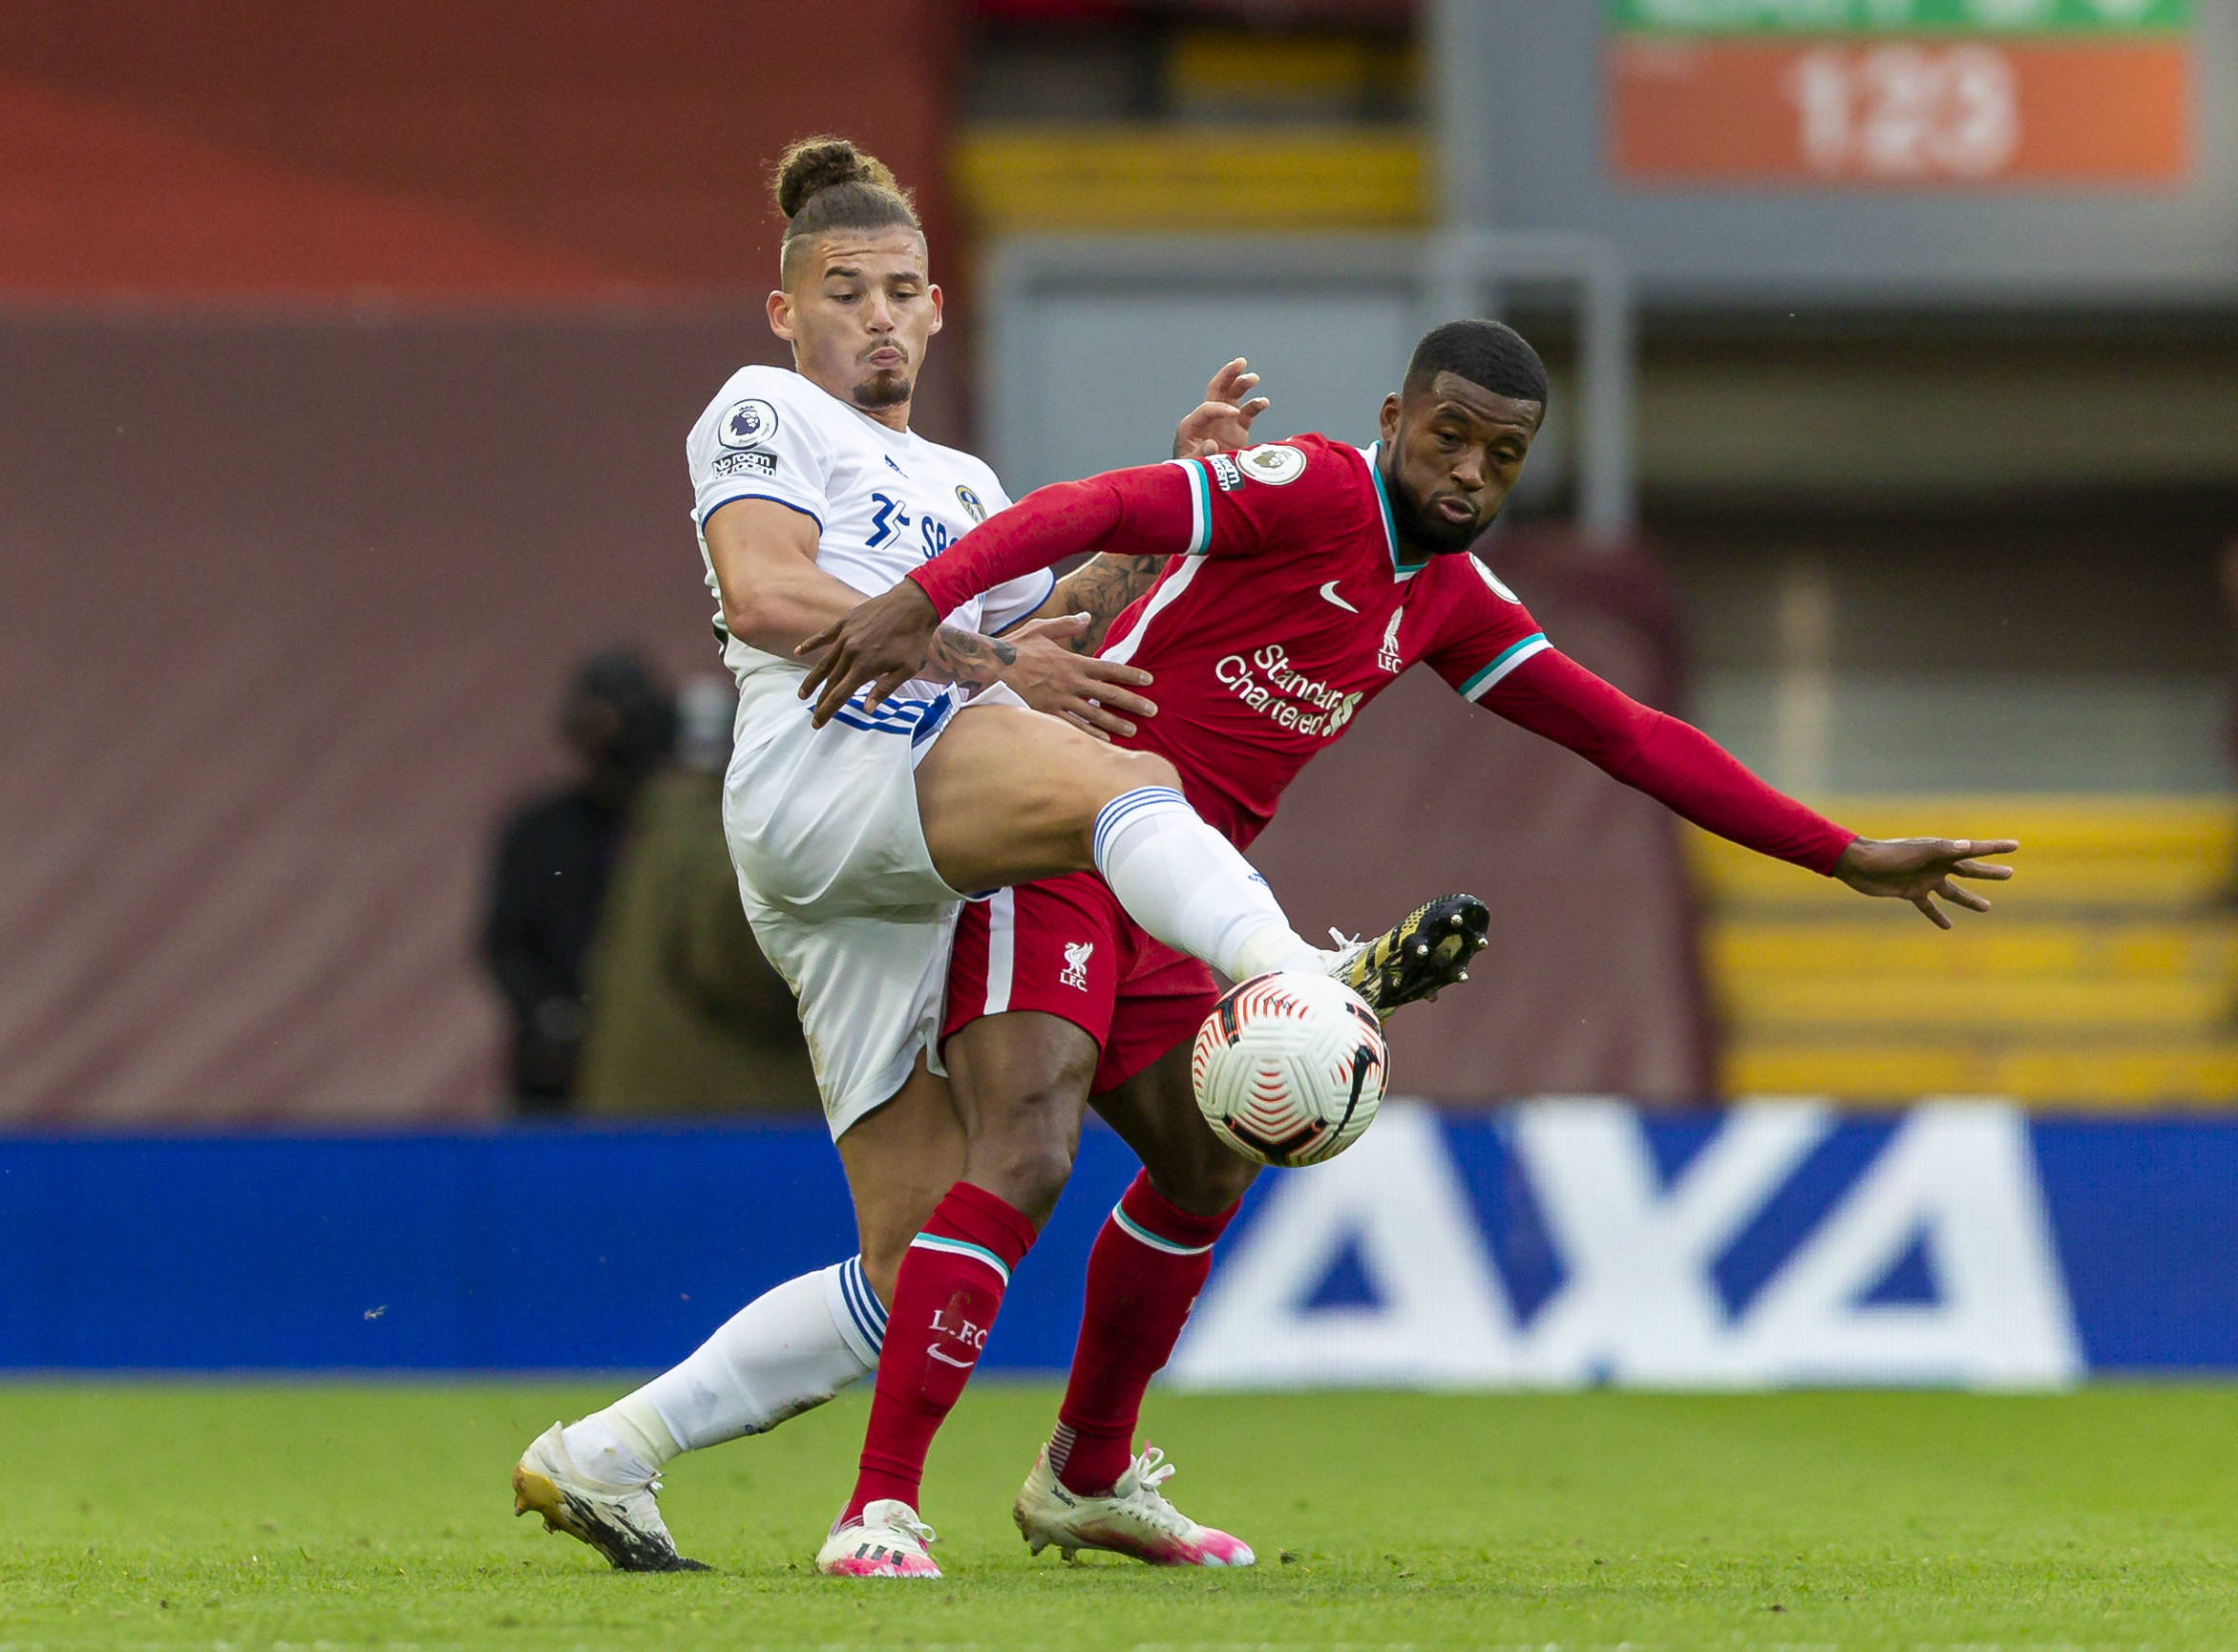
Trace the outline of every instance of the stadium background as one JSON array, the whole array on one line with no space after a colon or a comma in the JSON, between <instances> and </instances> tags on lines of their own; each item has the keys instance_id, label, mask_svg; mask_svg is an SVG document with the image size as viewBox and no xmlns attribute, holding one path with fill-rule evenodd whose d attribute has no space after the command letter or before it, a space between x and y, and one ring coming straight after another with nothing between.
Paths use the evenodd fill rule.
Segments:
<instances>
[{"instance_id":1,"label":"stadium background","mask_svg":"<svg viewBox=\"0 0 2238 1652\"><path fill-rule=\"evenodd\" d=\"M1304 921L1353 924L1434 882L1482 888L1501 915L1481 979L1401 1029L1399 1084L1451 1112L1394 1112L1356 1161L1265 1187L1220 1276L1273 1317L1217 1316L1177 1373L1193 1382L2068 1384L2088 1370L2232 1366L2238 1062L2226 562L2238 530L2238 15L2230 0L2016 5L1334 0L1320 4L411 2L378 9L104 0L0 13L0 1363L18 1367L634 1366L665 1362L761 1283L844 1242L838 1178L814 1123L621 1132L505 1122L497 1007L474 957L489 838L503 809L560 763L549 710L579 656L622 637L680 676L710 664L678 444L707 394L740 361L779 359L760 314L775 254L766 167L792 136L844 129L917 185L956 311L927 371L919 427L986 450L1015 486L1151 456L1216 361L1248 350L1277 399L1271 434L1314 427L1355 439L1424 317L1495 302L1546 347L1562 392L1523 507L1488 554L1574 653L1862 828L2022 837L2011 897L1956 934L1699 840L1587 768L1407 683L1307 775L1257 858ZM1096 1139L989 1362L1061 1364L1081 1248L1121 1168ZM595 1198L622 1165L655 1202L557 1243L508 1219L525 1197ZM571 1343L534 1334L587 1278L599 1283Z\"/></svg>"}]
</instances>

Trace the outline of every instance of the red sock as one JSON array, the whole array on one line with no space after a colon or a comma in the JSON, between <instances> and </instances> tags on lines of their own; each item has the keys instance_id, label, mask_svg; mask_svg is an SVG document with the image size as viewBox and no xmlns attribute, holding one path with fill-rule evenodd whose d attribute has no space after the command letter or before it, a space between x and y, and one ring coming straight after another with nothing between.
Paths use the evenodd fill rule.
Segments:
<instances>
[{"instance_id":1,"label":"red sock","mask_svg":"<svg viewBox=\"0 0 2238 1652\"><path fill-rule=\"evenodd\" d=\"M999 1308L1011 1271L1037 1237L1033 1222L998 1196L961 1180L951 1187L907 1253L898 1271L855 1488L841 1520L855 1519L871 1501L894 1497L917 1509L924 1460L935 1433L962 1392Z\"/></svg>"},{"instance_id":2,"label":"red sock","mask_svg":"<svg viewBox=\"0 0 2238 1652\"><path fill-rule=\"evenodd\" d=\"M1158 1194L1141 1172L1099 1232L1088 1261L1082 1327L1050 1451L1051 1467L1066 1489L1094 1495L1110 1490L1131 1462L1134 1431L1148 1382L1168 1361L1210 1270L1212 1249L1238 1207L1207 1218L1185 1212Z\"/></svg>"}]
</instances>

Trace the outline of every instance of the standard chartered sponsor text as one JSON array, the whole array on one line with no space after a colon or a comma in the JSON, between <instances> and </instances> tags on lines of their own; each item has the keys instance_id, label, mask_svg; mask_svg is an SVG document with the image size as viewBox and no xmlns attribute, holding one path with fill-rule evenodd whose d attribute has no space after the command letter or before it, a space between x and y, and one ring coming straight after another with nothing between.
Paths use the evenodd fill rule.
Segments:
<instances>
[{"instance_id":1,"label":"standard chartered sponsor text","mask_svg":"<svg viewBox=\"0 0 2238 1652\"><path fill-rule=\"evenodd\" d=\"M1361 692L1339 690L1293 669L1282 644L1268 644L1247 658L1239 653L1224 656L1215 666L1215 677L1248 706L1265 715L1278 726L1311 737L1332 737L1350 721L1363 696Z\"/></svg>"}]
</instances>

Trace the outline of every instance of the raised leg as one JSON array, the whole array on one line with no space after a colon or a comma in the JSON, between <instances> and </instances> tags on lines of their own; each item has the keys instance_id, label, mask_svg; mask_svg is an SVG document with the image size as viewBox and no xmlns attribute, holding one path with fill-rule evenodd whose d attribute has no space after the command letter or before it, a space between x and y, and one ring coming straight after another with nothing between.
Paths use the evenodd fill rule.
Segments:
<instances>
[{"instance_id":1,"label":"raised leg","mask_svg":"<svg viewBox=\"0 0 2238 1652\"><path fill-rule=\"evenodd\" d=\"M1195 815L1178 791L1178 775L1164 759L1106 745L1055 719L1004 705L963 710L916 769L919 815L935 868L954 889L978 891L1076 871L1097 870L1133 920L1159 940L1237 979L1276 968L1321 969L1327 957L1297 935L1265 882L1228 840Z\"/></svg>"}]
</instances>

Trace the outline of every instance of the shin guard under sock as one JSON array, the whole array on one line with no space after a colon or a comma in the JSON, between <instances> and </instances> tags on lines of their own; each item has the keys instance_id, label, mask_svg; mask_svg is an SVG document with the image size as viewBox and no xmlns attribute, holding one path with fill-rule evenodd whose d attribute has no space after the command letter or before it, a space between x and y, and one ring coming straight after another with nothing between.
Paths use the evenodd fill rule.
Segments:
<instances>
[{"instance_id":1,"label":"shin guard under sock","mask_svg":"<svg viewBox=\"0 0 2238 1652\"><path fill-rule=\"evenodd\" d=\"M855 1519L871 1501L893 1498L916 1509L925 1458L932 1439L970 1377L996 1316L1012 1269L1029 1249L1037 1232L1031 1220L998 1196L961 1180L953 1185L910 1247L898 1270L855 1489L841 1520Z\"/></svg>"}]
</instances>

